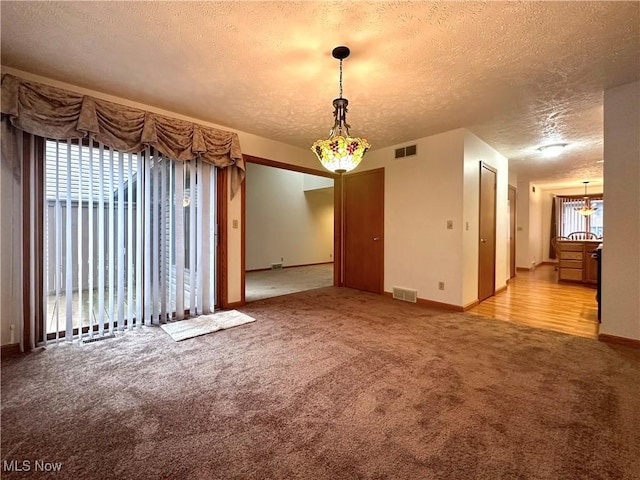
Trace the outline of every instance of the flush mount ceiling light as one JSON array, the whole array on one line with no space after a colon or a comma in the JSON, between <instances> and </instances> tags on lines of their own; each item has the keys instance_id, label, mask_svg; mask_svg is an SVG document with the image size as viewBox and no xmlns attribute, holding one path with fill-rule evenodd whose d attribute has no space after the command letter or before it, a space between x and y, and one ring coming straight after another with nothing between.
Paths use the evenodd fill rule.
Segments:
<instances>
[{"instance_id":1,"label":"flush mount ceiling light","mask_svg":"<svg viewBox=\"0 0 640 480\"><path fill-rule=\"evenodd\" d=\"M317 156L323 167L332 172L342 174L350 171L357 167L370 146L366 139L350 136L349 129L350 127L346 120L348 100L342 96L343 91L342 82L342 61L349 56L350 52L349 48L345 46L338 46L332 50L332 56L340 61L339 98L333 99L334 113L334 124L329 133L328 139L319 139L312 145L311 149Z\"/></svg>"},{"instance_id":2,"label":"flush mount ceiling light","mask_svg":"<svg viewBox=\"0 0 640 480\"><path fill-rule=\"evenodd\" d=\"M567 144L563 143L558 143L556 144L552 144L539 147L538 150L542 153L547 157L554 157L559 155L563 151Z\"/></svg>"},{"instance_id":3,"label":"flush mount ceiling light","mask_svg":"<svg viewBox=\"0 0 640 480\"><path fill-rule=\"evenodd\" d=\"M586 217L591 215L598 209L595 207L591 207L590 205L589 198L587 195L587 188L588 181L583 182L585 186L584 206L580 207L576 207L575 210L582 215Z\"/></svg>"}]
</instances>

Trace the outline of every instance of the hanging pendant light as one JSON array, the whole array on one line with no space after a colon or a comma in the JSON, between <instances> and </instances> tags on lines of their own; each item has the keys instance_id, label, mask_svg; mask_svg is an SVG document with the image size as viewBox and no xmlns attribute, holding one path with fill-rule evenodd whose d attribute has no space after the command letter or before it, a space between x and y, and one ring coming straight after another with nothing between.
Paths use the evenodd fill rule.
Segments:
<instances>
[{"instance_id":1,"label":"hanging pendant light","mask_svg":"<svg viewBox=\"0 0 640 480\"><path fill-rule=\"evenodd\" d=\"M311 149L317 156L323 167L332 172L342 174L350 171L357 167L370 146L366 139L350 136L348 123L346 119L348 100L342 97L343 90L342 85L342 61L349 56L350 52L349 48L345 46L338 46L332 50L332 56L340 61L340 69L339 98L333 99L334 113L334 126L330 131L328 139L319 139L312 145Z\"/></svg>"},{"instance_id":2,"label":"hanging pendant light","mask_svg":"<svg viewBox=\"0 0 640 480\"><path fill-rule=\"evenodd\" d=\"M589 198L587 195L587 187L588 181L584 181L585 189L584 204L585 202L584 206L575 208L580 214L586 217L591 215L598 209L595 207L586 206L589 204Z\"/></svg>"}]
</instances>

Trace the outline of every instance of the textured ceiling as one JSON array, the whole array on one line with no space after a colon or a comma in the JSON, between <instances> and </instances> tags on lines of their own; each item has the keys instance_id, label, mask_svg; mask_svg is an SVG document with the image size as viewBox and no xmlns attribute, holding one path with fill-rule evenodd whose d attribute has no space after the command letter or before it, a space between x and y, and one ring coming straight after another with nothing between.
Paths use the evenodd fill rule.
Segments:
<instances>
[{"instance_id":1,"label":"textured ceiling","mask_svg":"<svg viewBox=\"0 0 640 480\"><path fill-rule=\"evenodd\" d=\"M640 2L19 2L1 1L1 64L306 148L316 139L326 135L332 123L332 101L338 94L338 62L330 56L334 46L347 44L353 53L344 63L344 96L350 100L349 122L355 135L366 136L375 149L462 127L467 128L505 155L520 179L541 183L592 180L602 177L603 131L603 90L640 79ZM569 144L557 159L544 159L536 148L556 141Z\"/></svg>"}]
</instances>

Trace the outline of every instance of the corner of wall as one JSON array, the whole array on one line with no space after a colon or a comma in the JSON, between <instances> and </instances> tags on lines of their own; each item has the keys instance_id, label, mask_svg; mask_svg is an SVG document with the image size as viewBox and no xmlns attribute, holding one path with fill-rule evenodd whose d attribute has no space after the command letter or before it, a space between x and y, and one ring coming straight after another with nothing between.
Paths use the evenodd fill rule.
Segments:
<instances>
[{"instance_id":1,"label":"corner of wall","mask_svg":"<svg viewBox=\"0 0 640 480\"><path fill-rule=\"evenodd\" d=\"M636 82L606 90L604 96L604 176L606 195L604 222L604 238L602 256L602 320L600 333L611 336L640 340L640 264L640 167L640 80Z\"/></svg>"}]
</instances>

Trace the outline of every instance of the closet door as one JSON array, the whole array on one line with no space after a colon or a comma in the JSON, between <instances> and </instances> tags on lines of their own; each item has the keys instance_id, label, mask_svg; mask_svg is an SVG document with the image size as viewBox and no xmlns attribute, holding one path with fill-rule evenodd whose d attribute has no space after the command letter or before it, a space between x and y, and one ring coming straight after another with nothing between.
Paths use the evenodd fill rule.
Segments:
<instances>
[{"instance_id":1,"label":"closet door","mask_svg":"<svg viewBox=\"0 0 640 480\"><path fill-rule=\"evenodd\" d=\"M344 237L344 286L380 294L383 294L384 266L384 169L378 169L344 176L344 223L343 227Z\"/></svg>"}]
</instances>

